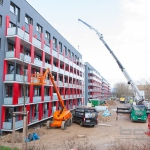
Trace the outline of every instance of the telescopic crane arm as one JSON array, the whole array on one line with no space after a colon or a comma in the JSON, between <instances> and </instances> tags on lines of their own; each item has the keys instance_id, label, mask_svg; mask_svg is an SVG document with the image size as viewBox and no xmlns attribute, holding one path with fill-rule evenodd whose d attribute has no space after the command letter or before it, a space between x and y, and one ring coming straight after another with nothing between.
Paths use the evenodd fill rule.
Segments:
<instances>
[{"instance_id":1,"label":"telescopic crane arm","mask_svg":"<svg viewBox=\"0 0 150 150\"><path fill-rule=\"evenodd\" d=\"M128 84L131 84L133 91L136 96L136 93L138 97L137 101L137 104L141 104L143 102L143 98L140 93L136 85L129 75L126 71L125 69L118 59L110 48L104 40L103 37L103 35L94 28L85 22L80 19L77 20L80 21L87 26L92 30L95 31L99 38L103 43L111 54L116 61L121 70L126 78L128 82Z\"/></svg>"}]
</instances>

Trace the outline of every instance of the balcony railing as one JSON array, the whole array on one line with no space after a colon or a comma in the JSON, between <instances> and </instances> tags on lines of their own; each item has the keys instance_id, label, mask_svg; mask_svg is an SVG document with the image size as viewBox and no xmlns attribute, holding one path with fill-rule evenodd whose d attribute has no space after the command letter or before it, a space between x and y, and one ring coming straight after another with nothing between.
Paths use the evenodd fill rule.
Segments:
<instances>
[{"instance_id":1,"label":"balcony railing","mask_svg":"<svg viewBox=\"0 0 150 150\"><path fill-rule=\"evenodd\" d=\"M3 129L10 130L12 130L12 120L11 118L10 122L3 122ZM15 129L23 127L23 120L18 120L20 121L16 121L15 124Z\"/></svg>"},{"instance_id":2,"label":"balcony railing","mask_svg":"<svg viewBox=\"0 0 150 150\"><path fill-rule=\"evenodd\" d=\"M14 74L6 74L5 77L5 81L14 81Z\"/></svg>"},{"instance_id":3,"label":"balcony railing","mask_svg":"<svg viewBox=\"0 0 150 150\"><path fill-rule=\"evenodd\" d=\"M62 69L60 69L60 73L63 74L64 74L64 70Z\"/></svg>"},{"instance_id":4,"label":"balcony railing","mask_svg":"<svg viewBox=\"0 0 150 150\"><path fill-rule=\"evenodd\" d=\"M5 97L4 100L4 106L5 104L8 105L12 105L13 101L13 98L11 97Z\"/></svg>"},{"instance_id":5,"label":"balcony railing","mask_svg":"<svg viewBox=\"0 0 150 150\"><path fill-rule=\"evenodd\" d=\"M53 71L58 72L58 67L55 67L53 64Z\"/></svg>"},{"instance_id":6,"label":"balcony railing","mask_svg":"<svg viewBox=\"0 0 150 150\"><path fill-rule=\"evenodd\" d=\"M63 56L59 54L59 57L62 62L63 60Z\"/></svg>"},{"instance_id":7,"label":"balcony railing","mask_svg":"<svg viewBox=\"0 0 150 150\"><path fill-rule=\"evenodd\" d=\"M14 51L7 51L6 54L6 58L14 58Z\"/></svg>"},{"instance_id":8,"label":"balcony railing","mask_svg":"<svg viewBox=\"0 0 150 150\"><path fill-rule=\"evenodd\" d=\"M41 101L41 96L35 96L37 97L33 97L33 103L36 103Z\"/></svg>"},{"instance_id":9,"label":"balcony railing","mask_svg":"<svg viewBox=\"0 0 150 150\"><path fill-rule=\"evenodd\" d=\"M51 97L49 96L44 96L44 101L50 101Z\"/></svg>"},{"instance_id":10,"label":"balcony railing","mask_svg":"<svg viewBox=\"0 0 150 150\"><path fill-rule=\"evenodd\" d=\"M52 55L57 58L57 53L54 49L52 52Z\"/></svg>"},{"instance_id":11,"label":"balcony railing","mask_svg":"<svg viewBox=\"0 0 150 150\"><path fill-rule=\"evenodd\" d=\"M19 99L18 97L18 104L23 104L24 102L24 97L20 97ZM25 97L25 104L28 104L29 102L29 97Z\"/></svg>"},{"instance_id":12,"label":"balcony railing","mask_svg":"<svg viewBox=\"0 0 150 150\"><path fill-rule=\"evenodd\" d=\"M41 42L35 38L33 36L32 41L33 44L41 49Z\"/></svg>"},{"instance_id":13,"label":"balcony railing","mask_svg":"<svg viewBox=\"0 0 150 150\"><path fill-rule=\"evenodd\" d=\"M53 94L53 100L57 100L58 99L57 94Z\"/></svg>"},{"instance_id":14,"label":"balcony railing","mask_svg":"<svg viewBox=\"0 0 150 150\"><path fill-rule=\"evenodd\" d=\"M24 53L20 53L20 59L25 62L29 62L30 64L31 60L31 57L23 54Z\"/></svg>"},{"instance_id":15,"label":"balcony railing","mask_svg":"<svg viewBox=\"0 0 150 150\"><path fill-rule=\"evenodd\" d=\"M65 99L68 99L69 96L67 95L65 95Z\"/></svg>"},{"instance_id":16,"label":"balcony railing","mask_svg":"<svg viewBox=\"0 0 150 150\"><path fill-rule=\"evenodd\" d=\"M45 68L50 68L51 71L51 65L47 63L45 63Z\"/></svg>"},{"instance_id":17,"label":"balcony railing","mask_svg":"<svg viewBox=\"0 0 150 150\"><path fill-rule=\"evenodd\" d=\"M38 60L39 59L34 59L34 64L38 65L38 66L42 67L42 61Z\"/></svg>"},{"instance_id":18,"label":"balcony railing","mask_svg":"<svg viewBox=\"0 0 150 150\"><path fill-rule=\"evenodd\" d=\"M25 82L25 84L28 80L28 77L26 76L16 74L16 81L21 82Z\"/></svg>"},{"instance_id":19,"label":"balcony railing","mask_svg":"<svg viewBox=\"0 0 150 150\"><path fill-rule=\"evenodd\" d=\"M63 82L61 81L59 81L59 86L63 86Z\"/></svg>"},{"instance_id":20,"label":"balcony railing","mask_svg":"<svg viewBox=\"0 0 150 150\"><path fill-rule=\"evenodd\" d=\"M46 45L44 45L44 51L50 54L50 47L49 47Z\"/></svg>"}]
</instances>

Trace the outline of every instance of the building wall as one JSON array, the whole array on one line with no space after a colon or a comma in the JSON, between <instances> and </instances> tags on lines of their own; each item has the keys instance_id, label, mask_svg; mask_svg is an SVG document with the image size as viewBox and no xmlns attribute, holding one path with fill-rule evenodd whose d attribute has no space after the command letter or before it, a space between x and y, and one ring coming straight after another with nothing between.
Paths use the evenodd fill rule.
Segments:
<instances>
[{"instance_id":1,"label":"building wall","mask_svg":"<svg viewBox=\"0 0 150 150\"><path fill-rule=\"evenodd\" d=\"M1 48L0 55L0 62L2 70L0 73L1 80L0 85L0 111L2 112L0 116L1 123L0 124L0 130L12 130L12 125L11 120L6 121L7 113L8 109L14 111L23 111L22 95L23 97L22 85L22 81L20 78L23 74L21 66L21 57L25 48L28 49L28 54L25 55L26 59L24 63L27 72L26 76L29 83L31 82L31 74L36 72L43 73L47 67L51 68L52 73L55 77L55 82L67 108L72 110L74 105L82 105L84 102L84 63L82 60L82 55L54 28L31 6L24 0L4 0L2 6L0 3L0 15L2 15L2 27L0 27ZM55 92L49 78L48 79L47 84L43 86L34 86L30 85L28 89L28 98L26 104L26 108L29 112L28 124L30 125L39 122L43 119L47 119L52 116L53 106L56 106L56 110L58 110L60 105L56 95L54 95ZM14 8L20 8L20 22L17 21L17 16L10 11L10 3L12 2L15 4ZM25 13L33 19L33 25L28 25L25 21ZM16 118L17 123L17 129L21 128L22 121L21 116ZM36 31L37 22L42 28L42 32L40 33ZM45 38L45 33L47 30L50 34L50 38L49 40ZM78 57L76 58L68 54L69 49L75 55ZM40 55L40 61L35 60L35 54ZM56 47L53 43L53 37L57 38ZM10 43L14 45L13 51L9 51L10 47ZM9 28L10 26L10 22L14 24L11 25L17 25L18 28L14 27ZM47 88L49 95L45 97L45 88ZM12 73L9 73L10 69L10 65L13 65L13 69ZM68 47L67 48L67 54L65 54L64 46ZM8 92L11 93L9 97L6 97L6 93ZM59 41L62 43L62 49L60 49ZM49 64L47 64L45 58L49 60ZM36 98L35 93L39 93L37 97ZM37 121L32 122L35 117ZM46 118L44 117L45 112L46 110ZM55 64L55 60L56 62L56 67ZM38 108L38 112L36 111Z\"/></svg>"}]
</instances>

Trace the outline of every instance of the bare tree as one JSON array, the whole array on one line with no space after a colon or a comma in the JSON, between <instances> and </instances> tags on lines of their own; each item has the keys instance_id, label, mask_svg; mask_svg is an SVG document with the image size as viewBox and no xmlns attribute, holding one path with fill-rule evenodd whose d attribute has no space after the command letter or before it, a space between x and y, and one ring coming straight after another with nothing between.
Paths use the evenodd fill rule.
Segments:
<instances>
[{"instance_id":1,"label":"bare tree","mask_svg":"<svg viewBox=\"0 0 150 150\"><path fill-rule=\"evenodd\" d=\"M123 95L128 96L133 96L133 95L130 85L127 84L122 82L118 82L120 83L116 83L114 86L114 94L115 94L117 98L119 98Z\"/></svg>"},{"instance_id":2,"label":"bare tree","mask_svg":"<svg viewBox=\"0 0 150 150\"><path fill-rule=\"evenodd\" d=\"M142 79L139 81L137 81L138 86L139 90L143 90L145 94L145 100L146 98L149 102L150 100L150 79Z\"/></svg>"}]
</instances>

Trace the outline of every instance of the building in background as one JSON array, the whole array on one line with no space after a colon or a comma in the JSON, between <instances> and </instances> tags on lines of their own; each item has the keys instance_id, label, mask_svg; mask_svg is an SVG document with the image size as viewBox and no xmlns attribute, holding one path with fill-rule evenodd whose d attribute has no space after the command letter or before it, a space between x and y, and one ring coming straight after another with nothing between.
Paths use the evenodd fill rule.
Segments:
<instances>
[{"instance_id":1,"label":"building in background","mask_svg":"<svg viewBox=\"0 0 150 150\"><path fill-rule=\"evenodd\" d=\"M31 125L47 119L51 117L54 111L59 109L59 102L56 95L48 75L46 82L47 84L43 86L34 86L29 84L31 81L31 75L37 73L42 73L47 69L45 68L50 68L54 77L57 86L67 108L72 110L75 106L80 105L84 102L84 63L82 60L82 55L54 28L26 1L24 0L0 0L0 69L1 67L0 76L0 122L0 131L12 131L12 120L11 116L10 111L15 111L15 112L23 110L23 83L28 85L26 92L27 96L26 103L26 108L29 112L28 119L28 125ZM16 130L22 128L23 121L21 116L16 117ZM27 82L22 82L24 77ZM22 70L22 63L25 66Z\"/></svg>"},{"instance_id":2,"label":"building in background","mask_svg":"<svg viewBox=\"0 0 150 150\"><path fill-rule=\"evenodd\" d=\"M85 64L85 105L86 105L89 99L97 99L101 100L108 99L110 96L111 91L110 89L110 85L100 74L96 69L87 62Z\"/></svg>"}]
</instances>

